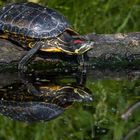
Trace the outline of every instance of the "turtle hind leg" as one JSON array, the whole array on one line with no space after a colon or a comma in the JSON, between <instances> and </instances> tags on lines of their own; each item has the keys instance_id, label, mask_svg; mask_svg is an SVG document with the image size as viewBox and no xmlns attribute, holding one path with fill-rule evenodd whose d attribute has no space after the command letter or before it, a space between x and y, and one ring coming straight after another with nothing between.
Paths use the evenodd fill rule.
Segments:
<instances>
[{"instance_id":1,"label":"turtle hind leg","mask_svg":"<svg viewBox=\"0 0 140 140\"><path fill-rule=\"evenodd\" d=\"M32 44L34 45L27 53L20 61L18 65L18 69L23 72L25 72L27 69L26 64L28 64L33 56L35 56L33 55L37 53L36 52L41 48L43 44L39 42L34 43L36 44Z\"/></svg>"}]
</instances>

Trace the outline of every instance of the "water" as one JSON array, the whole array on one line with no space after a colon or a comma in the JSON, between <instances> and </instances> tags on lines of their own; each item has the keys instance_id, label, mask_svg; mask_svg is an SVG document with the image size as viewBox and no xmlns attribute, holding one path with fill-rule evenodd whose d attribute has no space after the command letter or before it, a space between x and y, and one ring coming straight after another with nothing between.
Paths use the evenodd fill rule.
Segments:
<instances>
[{"instance_id":1,"label":"water","mask_svg":"<svg viewBox=\"0 0 140 140\"><path fill-rule=\"evenodd\" d=\"M65 74L41 74L37 73L26 75L22 75L17 72L8 73L7 71L0 74L0 110L1 115L0 117L1 129L0 133L1 139L24 139L27 137L34 139L70 139L82 139L86 140L95 139L111 140L132 139L132 140L140 138L139 134L140 130L139 122L140 122L139 116L140 96L139 92L140 88L139 83L139 75L138 71L131 70L115 71L107 69L103 70L90 68L87 71L87 75L79 75L79 73L73 72Z\"/></svg>"}]
</instances>

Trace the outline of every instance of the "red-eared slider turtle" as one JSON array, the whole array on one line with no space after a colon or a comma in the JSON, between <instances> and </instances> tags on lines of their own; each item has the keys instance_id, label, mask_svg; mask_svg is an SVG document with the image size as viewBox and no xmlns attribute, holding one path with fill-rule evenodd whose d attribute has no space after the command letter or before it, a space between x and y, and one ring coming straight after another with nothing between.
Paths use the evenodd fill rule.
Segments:
<instances>
[{"instance_id":1,"label":"red-eared slider turtle","mask_svg":"<svg viewBox=\"0 0 140 140\"><path fill-rule=\"evenodd\" d=\"M38 50L44 51L47 52L63 52L68 54L69 55L79 55L84 53L90 49L93 44L93 42L87 42L89 41L84 42L80 40L80 37L77 41L78 35L76 32L71 29L71 27L64 17L60 14L54 10L47 7L44 7L34 3L13 3L15 4L10 4L4 7L0 10L0 23L1 37L4 38L12 40L18 43L22 46L26 48L31 48L28 52L21 60L19 63L18 68L22 70L23 70L24 67Z\"/></svg>"},{"instance_id":2,"label":"red-eared slider turtle","mask_svg":"<svg viewBox=\"0 0 140 140\"><path fill-rule=\"evenodd\" d=\"M13 75L9 74L4 76L7 78L3 80L1 78L0 83L0 114L11 118L15 120L18 120L26 122L47 121L48 121L59 116L60 115L74 103L72 102L91 102L93 97L89 94L92 93L87 89L79 86L65 85L61 85L56 83L50 82L41 81L34 84L41 94L40 96L34 96L26 86L17 79L16 80L14 79L12 80ZM16 75L13 77L17 77ZM10 81L8 80L11 79Z\"/></svg>"},{"instance_id":3,"label":"red-eared slider turtle","mask_svg":"<svg viewBox=\"0 0 140 140\"><path fill-rule=\"evenodd\" d=\"M6 86L2 88L0 88L0 114L12 118L12 119L27 122L44 121L48 121L53 119L57 117L63 113L66 109L74 103L72 102L91 102L92 98L90 94L89 94L85 91L77 87L67 86L62 86L64 87L59 86L55 86L51 87L46 86L40 87L40 91L42 91L42 93L41 97L34 96L30 94L28 94L27 88L26 90L25 86L18 84L14 84L12 85Z\"/></svg>"}]
</instances>

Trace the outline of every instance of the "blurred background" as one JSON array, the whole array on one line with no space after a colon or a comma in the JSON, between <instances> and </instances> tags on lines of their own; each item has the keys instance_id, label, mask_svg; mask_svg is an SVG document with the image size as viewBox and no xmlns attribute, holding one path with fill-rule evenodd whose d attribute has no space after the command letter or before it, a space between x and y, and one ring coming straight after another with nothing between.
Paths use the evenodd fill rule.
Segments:
<instances>
[{"instance_id":1,"label":"blurred background","mask_svg":"<svg viewBox=\"0 0 140 140\"><path fill-rule=\"evenodd\" d=\"M54 8L65 15L70 22L77 31L83 34L91 32L100 33L106 33L125 32L129 32L138 31L140 28L140 20L139 16L140 10L140 0L122 0L124 1L118 0L66 0L38 0L28 0L34 2L38 3L45 6L47 5L52 8ZM0 0L0 5L2 6L6 4L6 3L21 2L26 2L27 0L5 0Z\"/></svg>"},{"instance_id":2,"label":"blurred background","mask_svg":"<svg viewBox=\"0 0 140 140\"><path fill-rule=\"evenodd\" d=\"M115 81L110 79L104 80L93 81L90 78L86 85L91 89L94 94L95 102L90 105L85 107L78 104L74 107L67 111L61 116L54 120L48 122L29 124L24 123L11 120L0 115L0 140L23 140L27 139L32 140L93 140L91 139L100 140L121 140L122 137L129 132L129 128L133 128L137 122L140 122L139 113L136 114L131 120L129 124L121 120L119 116L123 109L128 107L131 101L137 97L140 99L139 94L140 89L139 84L139 80L135 81L134 80L132 84L129 80L117 80ZM28 0L29 1L38 3L45 6L48 6L55 9L64 15L69 21L75 30L81 34L93 33L102 34L108 34L122 32L122 33L131 32L138 32L140 29L140 0L75 0ZM27 0L4 0L0 0L0 7L9 3L20 2L27 2ZM140 139L140 136L136 136L131 139ZM131 99L127 102L126 99Z\"/></svg>"}]
</instances>

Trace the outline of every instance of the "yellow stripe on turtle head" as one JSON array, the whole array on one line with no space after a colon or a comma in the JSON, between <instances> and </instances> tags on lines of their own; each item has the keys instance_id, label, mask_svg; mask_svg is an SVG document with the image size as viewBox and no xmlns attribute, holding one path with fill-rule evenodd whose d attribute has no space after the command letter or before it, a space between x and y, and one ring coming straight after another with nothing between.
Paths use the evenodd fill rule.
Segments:
<instances>
[{"instance_id":1,"label":"yellow stripe on turtle head","mask_svg":"<svg viewBox=\"0 0 140 140\"><path fill-rule=\"evenodd\" d=\"M39 49L42 51L49 52L62 52L59 48L53 47L49 48L43 48Z\"/></svg>"}]
</instances>

